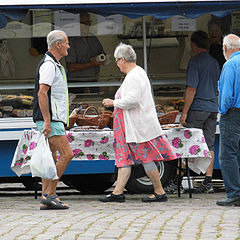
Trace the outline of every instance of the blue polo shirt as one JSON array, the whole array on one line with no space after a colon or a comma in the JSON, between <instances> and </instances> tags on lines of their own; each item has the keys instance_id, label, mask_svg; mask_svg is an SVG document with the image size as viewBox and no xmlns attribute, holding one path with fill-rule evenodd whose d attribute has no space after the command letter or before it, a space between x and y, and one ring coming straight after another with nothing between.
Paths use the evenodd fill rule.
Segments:
<instances>
[{"instance_id":1,"label":"blue polo shirt","mask_svg":"<svg viewBox=\"0 0 240 240\"><path fill-rule=\"evenodd\" d=\"M222 114L226 114L229 109L232 108L239 108L240 110L240 51L233 53L230 58L223 66L218 86L219 92L219 112Z\"/></svg>"},{"instance_id":2,"label":"blue polo shirt","mask_svg":"<svg viewBox=\"0 0 240 240\"><path fill-rule=\"evenodd\" d=\"M207 52L203 52L191 58L188 65L187 74L186 86L189 87L196 88L196 92L190 109L193 110L209 112L218 112L217 97L218 80L220 75L220 68L218 62L211 56Z\"/></svg>"}]
</instances>

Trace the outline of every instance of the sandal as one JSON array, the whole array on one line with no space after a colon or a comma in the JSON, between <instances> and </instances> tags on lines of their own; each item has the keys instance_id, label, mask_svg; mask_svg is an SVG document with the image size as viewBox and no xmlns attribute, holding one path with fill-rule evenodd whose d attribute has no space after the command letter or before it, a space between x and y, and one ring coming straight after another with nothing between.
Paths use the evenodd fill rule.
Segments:
<instances>
[{"instance_id":1,"label":"sandal","mask_svg":"<svg viewBox=\"0 0 240 240\"><path fill-rule=\"evenodd\" d=\"M63 202L57 200L58 196L56 195L48 196L50 195L44 194L42 199L40 203L43 206L40 206L40 210L45 210L54 209L58 210L59 209L68 209L69 207L70 206L65 206Z\"/></svg>"},{"instance_id":2,"label":"sandal","mask_svg":"<svg viewBox=\"0 0 240 240\"><path fill-rule=\"evenodd\" d=\"M47 210L51 209L51 204L48 203L47 198L48 195L45 193L45 195L44 193L40 202L40 210Z\"/></svg>"},{"instance_id":3,"label":"sandal","mask_svg":"<svg viewBox=\"0 0 240 240\"><path fill-rule=\"evenodd\" d=\"M40 201L40 210L47 210L54 209L50 206L52 205L46 204L42 201Z\"/></svg>"}]
</instances>

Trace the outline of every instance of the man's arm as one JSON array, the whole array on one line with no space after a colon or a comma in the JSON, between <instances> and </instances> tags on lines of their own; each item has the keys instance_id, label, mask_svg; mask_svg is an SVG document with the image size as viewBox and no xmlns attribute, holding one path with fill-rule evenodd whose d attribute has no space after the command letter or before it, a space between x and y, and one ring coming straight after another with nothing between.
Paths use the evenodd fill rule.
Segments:
<instances>
[{"instance_id":1,"label":"man's arm","mask_svg":"<svg viewBox=\"0 0 240 240\"><path fill-rule=\"evenodd\" d=\"M193 101L196 91L196 88L188 87L187 88L187 89L185 93L184 103L184 107L182 111L182 113L180 118L180 122L183 126L187 126L186 125L187 114Z\"/></svg>"},{"instance_id":2,"label":"man's arm","mask_svg":"<svg viewBox=\"0 0 240 240\"><path fill-rule=\"evenodd\" d=\"M48 94L47 94L50 88L50 86L45 84L40 84L39 92L38 93L39 105L41 112L43 116L44 122L44 124L42 132L45 136L45 137L49 137L51 132L51 122L49 110L49 103Z\"/></svg>"},{"instance_id":3,"label":"man's arm","mask_svg":"<svg viewBox=\"0 0 240 240\"><path fill-rule=\"evenodd\" d=\"M95 61L97 56L93 58L90 62L86 63L78 63L68 62L66 63L67 67L70 72L79 71L80 71L90 68L102 65L104 63L102 62Z\"/></svg>"}]
</instances>

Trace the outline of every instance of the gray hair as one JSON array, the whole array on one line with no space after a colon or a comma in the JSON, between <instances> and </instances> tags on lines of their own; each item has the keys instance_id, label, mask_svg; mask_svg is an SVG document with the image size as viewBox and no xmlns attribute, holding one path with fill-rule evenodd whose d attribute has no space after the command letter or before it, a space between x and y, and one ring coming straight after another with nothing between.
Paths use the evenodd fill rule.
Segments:
<instances>
[{"instance_id":1,"label":"gray hair","mask_svg":"<svg viewBox=\"0 0 240 240\"><path fill-rule=\"evenodd\" d=\"M53 48L56 42L60 41L60 42L64 41L64 36L65 38L66 34L64 31L58 30L54 30L52 31L47 35L47 39L48 49L49 49Z\"/></svg>"},{"instance_id":2,"label":"gray hair","mask_svg":"<svg viewBox=\"0 0 240 240\"><path fill-rule=\"evenodd\" d=\"M114 53L114 57L117 59L123 58L127 61L125 62L136 62L137 56L136 58L136 54L132 46L131 45L123 44L125 43L120 43L116 48Z\"/></svg>"},{"instance_id":3,"label":"gray hair","mask_svg":"<svg viewBox=\"0 0 240 240\"><path fill-rule=\"evenodd\" d=\"M240 49L240 39L237 35L233 34L229 34L225 36L223 40L223 45L226 46L227 49L230 50L236 49Z\"/></svg>"}]
</instances>

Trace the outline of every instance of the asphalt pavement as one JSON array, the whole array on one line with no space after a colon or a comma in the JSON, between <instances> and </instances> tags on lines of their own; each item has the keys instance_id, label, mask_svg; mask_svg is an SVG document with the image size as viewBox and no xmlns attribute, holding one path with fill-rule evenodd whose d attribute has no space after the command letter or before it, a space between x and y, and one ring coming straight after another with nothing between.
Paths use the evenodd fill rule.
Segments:
<instances>
[{"instance_id":1,"label":"asphalt pavement","mask_svg":"<svg viewBox=\"0 0 240 240\"><path fill-rule=\"evenodd\" d=\"M179 198L175 195L168 195L170 201L162 203L142 203L141 198L146 196L146 194L126 194L126 203L103 203L98 201L100 194L84 195L73 189L61 185L58 189L58 193L62 201L70 205L70 209L66 210L55 210L39 211L39 205L40 197L34 200L34 191L28 191L20 184L0 184L0 203L1 207L0 220L0 239L7 240L15 239L18 240L84 240L100 239L105 240L122 239L131 240L135 239L144 240L158 239L175 240L209 240L218 239L235 240L240 239L240 207L223 207L217 206L215 201L225 197L224 191L219 191L214 194L196 194L190 199L188 194L184 194Z\"/></svg>"}]
</instances>

